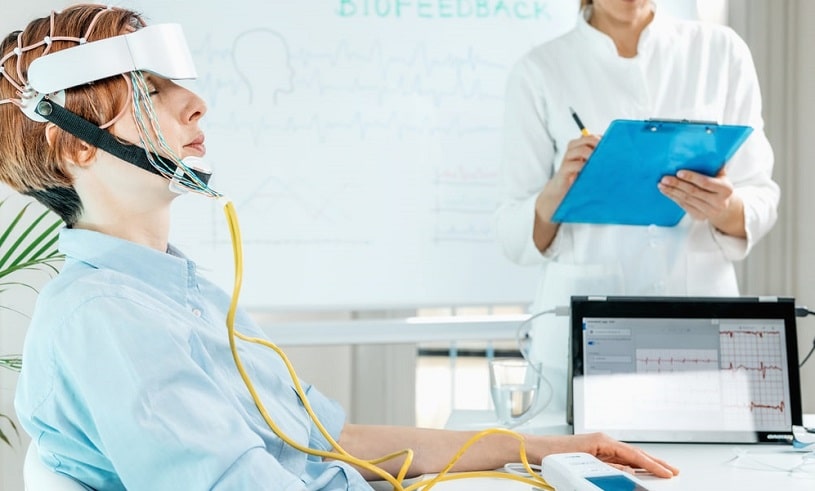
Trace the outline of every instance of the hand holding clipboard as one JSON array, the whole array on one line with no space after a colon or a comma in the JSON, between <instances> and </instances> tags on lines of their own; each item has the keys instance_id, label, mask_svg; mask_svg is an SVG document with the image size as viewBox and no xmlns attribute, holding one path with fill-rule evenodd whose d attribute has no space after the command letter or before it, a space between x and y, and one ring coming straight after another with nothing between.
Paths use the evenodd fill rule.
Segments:
<instances>
[{"instance_id":1,"label":"hand holding clipboard","mask_svg":"<svg viewBox=\"0 0 815 491\"><path fill-rule=\"evenodd\" d=\"M674 226L686 212L656 187L664 175L674 175L680 170L689 170L710 176L716 176L753 130L749 126L724 125L708 122L660 120L616 120L611 123L595 149L553 215L552 220L556 222Z\"/></svg>"}]
</instances>

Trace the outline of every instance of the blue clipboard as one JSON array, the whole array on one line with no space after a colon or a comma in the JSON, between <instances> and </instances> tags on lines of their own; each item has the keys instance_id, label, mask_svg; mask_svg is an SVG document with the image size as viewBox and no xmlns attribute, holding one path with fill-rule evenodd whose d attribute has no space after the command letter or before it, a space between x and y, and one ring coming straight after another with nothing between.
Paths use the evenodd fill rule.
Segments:
<instances>
[{"instance_id":1,"label":"blue clipboard","mask_svg":"<svg viewBox=\"0 0 815 491\"><path fill-rule=\"evenodd\" d=\"M752 127L736 125L720 125L712 122L660 120L620 120L612 122L553 215L553 222L575 223L672 226L677 224L685 214L684 210L660 192L656 186L663 176L676 174L679 170L686 169L712 176L717 174L752 132Z\"/></svg>"}]
</instances>

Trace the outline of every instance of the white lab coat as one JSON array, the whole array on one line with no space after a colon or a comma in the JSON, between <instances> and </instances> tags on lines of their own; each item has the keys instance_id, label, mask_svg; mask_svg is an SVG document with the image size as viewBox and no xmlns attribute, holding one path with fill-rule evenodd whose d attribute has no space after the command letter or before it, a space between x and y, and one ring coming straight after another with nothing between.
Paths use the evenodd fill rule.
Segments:
<instances>
[{"instance_id":1,"label":"white lab coat","mask_svg":"<svg viewBox=\"0 0 815 491\"><path fill-rule=\"evenodd\" d=\"M763 130L760 89L749 49L733 30L724 26L674 19L658 12L641 35L636 58L620 58L612 40L580 17L573 31L533 49L517 63L508 78L502 156L503 200L496 214L496 234L503 251L512 261L540 267L541 274L533 312L568 304L570 295L598 294L727 296L739 294L733 262L743 259L759 239L767 233L776 221L780 188L772 181L773 154ZM602 134L613 119L643 119L654 118L704 120L753 126L754 132L726 165L726 171L745 207L746 240L724 235L705 221L694 220L687 214L675 227L562 224L549 248L542 253L534 246L532 235L536 196L560 165L569 141L580 136L568 107L574 108L590 132ZM536 354L555 371L556 401L564 395L569 331L563 319L534 334Z\"/></svg>"}]
</instances>

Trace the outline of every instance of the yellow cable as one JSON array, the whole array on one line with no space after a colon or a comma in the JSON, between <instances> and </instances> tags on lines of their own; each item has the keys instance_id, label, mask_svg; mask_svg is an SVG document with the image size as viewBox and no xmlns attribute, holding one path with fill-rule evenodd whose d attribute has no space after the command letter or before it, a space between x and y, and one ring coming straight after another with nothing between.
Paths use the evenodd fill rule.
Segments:
<instances>
[{"instance_id":1,"label":"yellow cable","mask_svg":"<svg viewBox=\"0 0 815 491\"><path fill-rule=\"evenodd\" d=\"M248 337L235 331L234 324L242 280L242 269L243 262L240 232L236 212L234 206L231 201L224 204L233 245L233 251L235 263L235 279L232 298L226 321L228 330L230 348L237 368L259 411L267 424L279 438L294 448L302 452L326 458L331 458L353 464L370 471L387 481L397 489L401 489L399 482L390 474L369 462L351 456L337 444L319 420L314 413L290 362L282 351L274 344L262 339ZM249 341L258 343L273 349L284 361L294 384L296 392L307 412L328 442L341 453L321 451L304 446L294 441L286 435L282 431L271 418L260 400L252 382L245 370L237 350L235 341L236 337ZM410 449L375 460L378 464L405 452L407 468L412 462L412 450ZM404 464L398 475L402 476L406 474L407 469Z\"/></svg>"},{"instance_id":2,"label":"yellow cable","mask_svg":"<svg viewBox=\"0 0 815 491\"><path fill-rule=\"evenodd\" d=\"M288 358L280 348L268 340L247 336L235 330L234 325L242 281L243 264L242 243L236 210L232 202L222 197L233 248L234 264L234 283L230 306L226 319L230 349L236 366L262 417L273 432L283 441L292 447L307 454L343 461L369 471L390 483L395 491L427 491L439 482L476 477L490 477L514 480L535 486L553 490L544 480L531 469L526 456L524 437L516 432L509 430L497 428L481 431L469 439L459 450L442 471L435 476L404 487L402 483L413 461L414 453L412 449L405 449L375 459L365 460L352 456L339 445L325 428L314 412L294 370ZM295 442L282 431L270 417L242 363L236 347L236 338L268 347L278 354L286 366L298 396L309 416L324 437L338 452L332 452L313 449ZM512 436L520 441L520 458L530 477L494 471L464 472L448 474L455 464L473 444L482 438L492 434L502 434ZM405 459L396 477L376 465L404 455Z\"/></svg>"}]
</instances>

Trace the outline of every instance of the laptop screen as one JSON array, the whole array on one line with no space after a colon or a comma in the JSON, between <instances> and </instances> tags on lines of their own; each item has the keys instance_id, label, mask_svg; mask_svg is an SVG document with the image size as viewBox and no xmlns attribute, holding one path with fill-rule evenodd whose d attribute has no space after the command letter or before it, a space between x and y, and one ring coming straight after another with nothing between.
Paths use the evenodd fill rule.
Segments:
<instances>
[{"instance_id":1,"label":"laptop screen","mask_svg":"<svg viewBox=\"0 0 815 491\"><path fill-rule=\"evenodd\" d=\"M622 297L572 297L572 385L573 419L575 434L601 431L624 441L687 442L736 442L791 441L791 425L801 423L800 390L798 372L794 303L793 299Z\"/></svg>"}]
</instances>

